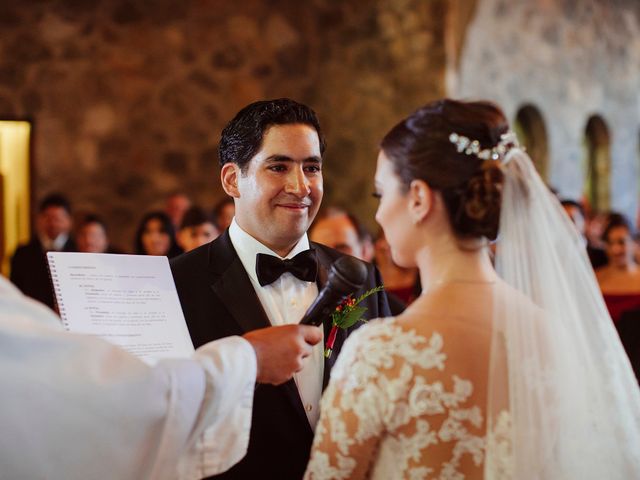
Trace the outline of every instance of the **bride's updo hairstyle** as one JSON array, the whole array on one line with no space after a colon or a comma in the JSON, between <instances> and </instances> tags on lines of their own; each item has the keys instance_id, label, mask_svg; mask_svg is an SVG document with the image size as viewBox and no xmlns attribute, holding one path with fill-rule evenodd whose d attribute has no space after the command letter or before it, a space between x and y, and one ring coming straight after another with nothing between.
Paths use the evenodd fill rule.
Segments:
<instances>
[{"instance_id":1,"label":"bride's updo hairstyle","mask_svg":"<svg viewBox=\"0 0 640 480\"><path fill-rule=\"evenodd\" d=\"M504 114L497 106L488 102L467 102L444 99L427 104L394 127L382 140L381 147L407 191L413 180L423 180L433 189L440 192L444 201L454 233L460 238L485 237L493 241L498 233L503 175L499 160L485 160L458 147L451 139L452 134L479 142L479 150L492 149L497 147L502 135L508 131L508 123Z\"/></svg>"}]
</instances>

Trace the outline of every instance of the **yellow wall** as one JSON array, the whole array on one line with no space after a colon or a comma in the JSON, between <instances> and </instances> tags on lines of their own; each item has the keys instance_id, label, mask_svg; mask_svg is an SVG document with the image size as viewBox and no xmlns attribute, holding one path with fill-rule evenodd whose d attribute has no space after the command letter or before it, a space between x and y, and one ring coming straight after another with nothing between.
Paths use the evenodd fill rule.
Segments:
<instances>
[{"instance_id":1,"label":"yellow wall","mask_svg":"<svg viewBox=\"0 0 640 480\"><path fill-rule=\"evenodd\" d=\"M0 121L0 183L1 207L0 218L2 222L0 234L0 269L3 274L8 275L9 259L18 244L29 240L30 232L29 214L30 210L29 199L30 199L29 142L31 127L28 122Z\"/></svg>"}]
</instances>

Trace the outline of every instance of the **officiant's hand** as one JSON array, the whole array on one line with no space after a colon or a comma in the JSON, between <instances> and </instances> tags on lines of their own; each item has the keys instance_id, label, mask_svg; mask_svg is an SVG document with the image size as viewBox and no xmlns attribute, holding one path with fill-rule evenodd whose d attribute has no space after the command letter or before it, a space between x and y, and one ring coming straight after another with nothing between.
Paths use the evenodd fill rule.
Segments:
<instances>
[{"instance_id":1,"label":"officiant's hand","mask_svg":"<svg viewBox=\"0 0 640 480\"><path fill-rule=\"evenodd\" d=\"M249 332L243 336L253 347L256 353L258 366L257 379L258 383L268 383L276 385L283 383L292 378L293 374L303 368L303 359L311 354L312 346L321 341L323 332L317 327L306 325L286 325L260 329Z\"/></svg>"}]
</instances>

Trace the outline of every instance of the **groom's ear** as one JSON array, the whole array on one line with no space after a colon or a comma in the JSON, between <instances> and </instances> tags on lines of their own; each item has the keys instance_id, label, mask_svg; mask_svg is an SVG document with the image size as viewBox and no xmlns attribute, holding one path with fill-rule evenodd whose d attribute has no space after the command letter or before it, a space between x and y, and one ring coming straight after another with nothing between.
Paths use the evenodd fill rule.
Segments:
<instances>
[{"instance_id":1,"label":"groom's ear","mask_svg":"<svg viewBox=\"0 0 640 480\"><path fill-rule=\"evenodd\" d=\"M409 212L414 224L419 224L425 219L431 210L434 202L434 191L429 187L427 183L422 180L413 180L410 185L407 197L409 202Z\"/></svg>"},{"instance_id":2,"label":"groom's ear","mask_svg":"<svg viewBox=\"0 0 640 480\"><path fill-rule=\"evenodd\" d=\"M240 167L235 163L231 162L223 165L221 169L221 180L222 186L225 192L228 195L234 198L239 198L240 196L238 185L238 178L240 174Z\"/></svg>"}]
</instances>

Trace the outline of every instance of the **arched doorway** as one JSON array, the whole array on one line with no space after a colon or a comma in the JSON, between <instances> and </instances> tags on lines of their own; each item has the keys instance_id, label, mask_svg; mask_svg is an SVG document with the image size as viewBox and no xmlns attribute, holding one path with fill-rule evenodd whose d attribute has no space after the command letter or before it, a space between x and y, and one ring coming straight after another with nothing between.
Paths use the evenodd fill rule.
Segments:
<instances>
[{"instance_id":1,"label":"arched doorway","mask_svg":"<svg viewBox=\"0 0 640 480\"><path fill-rule=\"evenodd\" d=\"M585 184L584 193L589 206L592 211L601 212L609 211L610 205L610 183L611 161L609 128L603 118L598 115L593 115L588 120L585 131Z\"/></svg>"},{"instance_id":2,"label":"arched doorway","mask_svg":"<svg viewBox=\"0 0 640 480\"><path fill-rule=\"evenodd\" d=\"M520 141L526 149L540 175L545 181L548 180L549 168L548 142L546 129L544 120L539 110L530 103L521 107L517 112L514 124L515 131Z\"/></svg>"}]
</instances>

